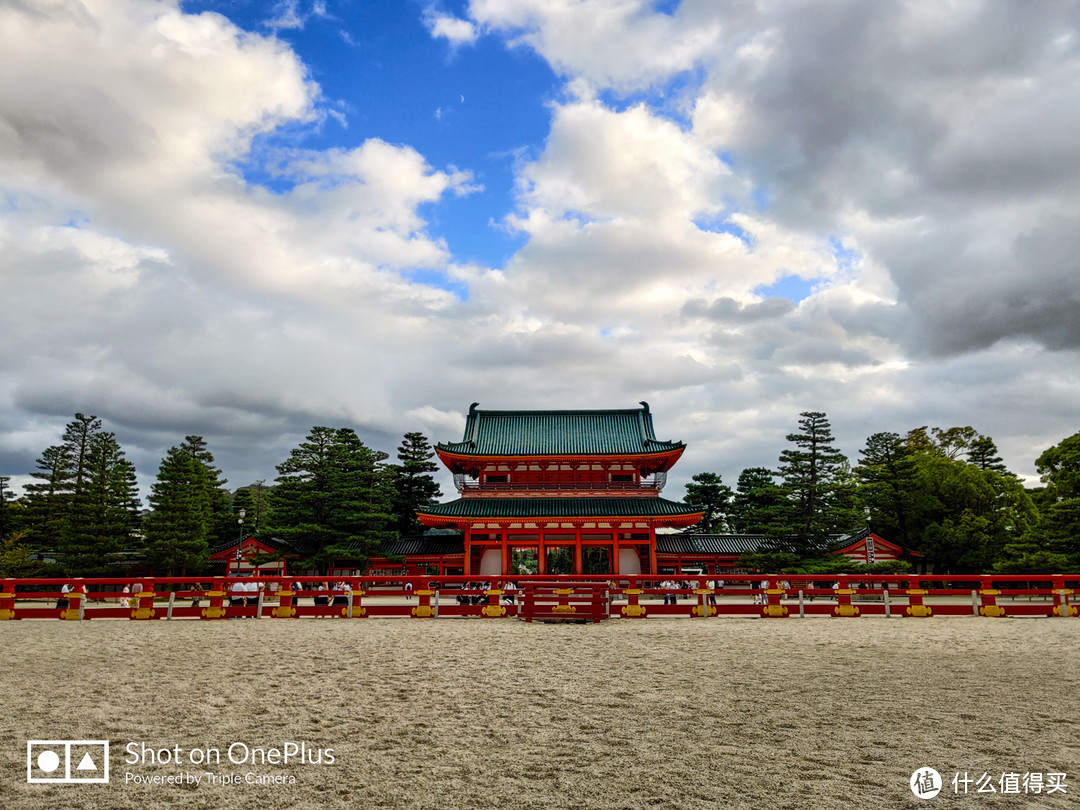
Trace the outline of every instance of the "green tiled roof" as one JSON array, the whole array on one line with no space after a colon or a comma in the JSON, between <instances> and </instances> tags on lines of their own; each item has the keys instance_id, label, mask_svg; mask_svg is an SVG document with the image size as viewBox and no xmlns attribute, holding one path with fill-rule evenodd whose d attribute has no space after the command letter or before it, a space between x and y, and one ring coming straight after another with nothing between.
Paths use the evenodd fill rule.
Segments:
<instances>
[{"instance_id":1,"label":"green tiled roof","mask_svg":"<svg viewBox=\"0 0 1080 810\"><path fill-rule=\"evenodd\" d=\"M478 410L475 403L470 408L462 442L438 444L438 448L445 451L473 455L634 455L664 452L684 447L683 443L657 440L654 432L652 416L646 403L637 409L611 410L519 411Z\"/></svg>"},{"instance_id":2,"label":"green tiled roof","mask_svg":"<svg viewBox=\"0 0 1080 810\"><path fill-rule=\"evenodd\" d=\"M763 534L672 534L668 535L657 535L657 553L690 554L740 554L772 549L778 541ZM847 535L829 535L826 548L831 551L837 551L855 543L871 533L866 528Z\"/></svg>"},{"instance_id":3,"label":"green tiled roof","mask_svg":"<svg viewBox=\"0 0 1080 810\"><path fill-rule=\"evenodd\" d=\"M451 555L464 553L464 541L462 535L450 535L446 536L428 536L404 538L384 546L377 552L379 555L392 556L427 555Z\"/></svg>"},{"instance_id":4,"label":"green tiled roof","mask_svg":"<svg viewBox=\"0 0 1080 810\"><path fill-rule=\"evenodd\" d=\"M446 503L427 506L418 510L418 514L442 517L487 518L540 518L633 517L673 517L693 515L702 512L702 508L659 498L642 498L636 497L614 498L501 498L464 498Z\"/></svg>"},{"instance_id":5,"label":"green tiled roof","mask_svg":"<svg viewBox=\"0 0 1080 810\"><path fill-rule=\"evenodd\" d=\"M766 544L766 535L735 535L676 534L678 535L657 535L656 549L658 553L691 554L739 554L756 551Z\"/></svg>"}]
</instances>

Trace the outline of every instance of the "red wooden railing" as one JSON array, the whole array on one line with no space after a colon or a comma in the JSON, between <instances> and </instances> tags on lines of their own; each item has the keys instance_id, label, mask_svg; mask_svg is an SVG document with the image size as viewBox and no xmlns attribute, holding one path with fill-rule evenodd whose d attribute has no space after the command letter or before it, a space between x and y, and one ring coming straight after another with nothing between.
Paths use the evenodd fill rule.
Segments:
<instances>
[{"instance_id":1,"label":"red wooden railing","mask_svg":"<svg viewBox=\"0 0 1080 810\"><path fill-rule=\"evenodd\" d=\"M613 576L536 576L494 577L480 582L477 577L390 576L337 578L343 589L319 590L321 584L333 585L336 580L320 577L261 578L199 577L0 579L0 620L43 619L84 620L111 618L135 620L265 618L363 618L404 615L416 618L474 617L549 620L571 616L595 622L600 615L624 618L746 616L773 618L820 616L844 617L877 616L924 618L951 615L1077 617L1080 605L1080 575L899 575L881 576L836 576L739 575L718 577L708 576ZM238 582L259 586L244 593L233 588ZM62 594L65 584L74 590Z\"/></svg>"}]
</instances>

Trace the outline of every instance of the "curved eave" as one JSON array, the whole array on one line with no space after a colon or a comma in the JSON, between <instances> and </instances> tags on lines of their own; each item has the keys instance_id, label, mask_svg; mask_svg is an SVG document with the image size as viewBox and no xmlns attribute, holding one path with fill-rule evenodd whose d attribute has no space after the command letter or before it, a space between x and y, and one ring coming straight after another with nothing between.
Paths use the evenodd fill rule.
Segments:
<instances>
[{"instance_id":1,"label":"curved eave","mask_svg":"<svg viewBox=\"0 0 1080 810\"><path fill-rule=\"evenodd\" d=\"M645 474L667 471L675 465L685 450L685 444L664 451L626 454L583 454L579 455L549 454L485 455L464 453L450 450L440 445L435 448L437 455L446 467L453 473L467 473L478 470L482 467L495 464L517 464L534 460L547 463L597 463L607 459L616 462L632 462L635 467L649 471Z\"/></svg>"},{"instance_id":2,"label":"curved eave","mask_svg":"<svg viewBox=\"0 0 1080 810\"><path fill-rule=\"evenodd\" d=\"M423 525L435 528L455 528L463 530L476 523L493 523L497 524L526 523L536 524L584 522L609 523L645 522L656 528L683 528L695 525L704 517L704 511L686 515L650 516L592 516L586 517L574 516L514 517L476 517L432 515L418 514L418 519Z\"/></svg>"},{"instance_id":3,"label":"curved eave","mask_svg":"<svg viewBox=\"0 0 1080 810\"><path fill-rule=\"evenodd\" d=\"M680 527L693 525L700 521L705 511L699 507L661 499L641 498L596 499L574 498L561 501L550 499L490 499L470 498L430 506L415 513L423 525L438 527L467 527L476 523L533 523L537 524L560 523L624 523L644 522L656 527Z\"/></svg>"}]
</instances>

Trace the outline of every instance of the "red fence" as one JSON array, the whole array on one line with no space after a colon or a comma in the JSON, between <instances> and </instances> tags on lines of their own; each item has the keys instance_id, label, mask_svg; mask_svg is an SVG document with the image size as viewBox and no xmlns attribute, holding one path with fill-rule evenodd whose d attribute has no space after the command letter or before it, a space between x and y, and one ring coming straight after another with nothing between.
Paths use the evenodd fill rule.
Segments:
<instances>
[{"instance_id":1,"label":"red fence","mask_svg":"<svg viewBox=\"0 0 1080 810\"><path fill-rule=\"evenodd\" d=\"M0 620L27 619L85 620L103 618L142 620L171 619L295 618L444 617L520 618L529 621L598 621L608 618L755 616L766 618L821 616L852 618L869 615L921 618L952 615L1074 617L1078 615L1080 575L912 575L823 577L761 575L725 577L617 577L604 581L582 576L501 577L479 582L476 577L349 577L332 581L324 577L264 578L197 577L169 578L0 579Z\"/></svg>"}]
</instances>

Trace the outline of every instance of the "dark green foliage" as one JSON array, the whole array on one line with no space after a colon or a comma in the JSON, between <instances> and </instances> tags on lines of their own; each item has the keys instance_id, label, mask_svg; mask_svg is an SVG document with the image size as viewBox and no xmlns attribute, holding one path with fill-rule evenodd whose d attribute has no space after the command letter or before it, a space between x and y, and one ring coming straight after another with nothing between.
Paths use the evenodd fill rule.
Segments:
<instances>
[{"instance_id":1,"label":"dark green foliage","mask_svg":"<svg viewBox=\"0 0 1080 810\"><path fill-rule=\"evenodd\" d=\"M776 485L774 473L769 469L762 467L746 468L740 473L728 513L728 524L732 532L743 534L765 534L780 535L784 530L782 526L788 514L788 504L782 489Z\"/></svg>"},{"instance_id":2,"label":"dark green foliage","mask_svg":"<svg viewBox=\"0 0 1080 810\"><path fill-rule=\"evenodd\" d=\"M23 511L21 507L14 506L14 496L9 484L10 476L0 476L0 538L7 537L16 531L18 514Z\"/></svg>"},{"instance_id":3,"label":"dark green foliage","mask_svg":"<svg viewBox=\"0 0 1080 810\"><path fill-rule=\"evenodd\" d=\"M917 489L914 510L914 525L919 538L919 549L934 563L935 571L961 573L989 570L1002 556L1007 545L1021 540L1037 520L1037 512L1030 498L1016 478L937 454L916 454Z\"/></svg>"},{"instance_id":4,"label":"dark green foliage","mask_svg":"<svg viewBox=\"0 0 1080 810\"><path fill-rule=\"evenodd\" d=\"M198 572L205 566L209 556L211 530L214 520L212 504L213 490L211 475L204 464L186 447L172 447L162 461L150 498L151 511L145 522L146 560L156 570L171 576Z\"/></svg>"},{"instance_id":5,"label":"dark green foliage","mask_svg":"<svg viewBox=\"0 0 1080 810\"><path fill-rule=\"evenodd\" d=\"M687 531L705 533L722 533L728 531L727 515L733 495L731 488L723 484L721 476L715 473L706 472L696 474L686 486L686 494L683 499L685 503L705 508L705 512L700 522Z\"/></svg>"},{"instance_id":6,"label":"dark green foliage","mask_svg":"<svg viewBox=\"0 0 1080 810\"><path fill-rule=\"evenodd\" d=\"M280 474L272 497L273 521L270 531L276 536L289 542L308 563L324 573L331 560L351 561L359 570L366 568L368 558L384 538L393 537L393 471L385 464L386 454L368 448L351 429L314 427L306 439L277 469Z\"/></svg>"},{"instance_id":7,"label":"dark green foliage","mask_svg":"<svg viewBox=\"0 0 1080 810\"><path fill-rule=\"evenodd\" d=\"M913 511L917 487L914 454L898 434L883 432L874 434L867 439L866 447L860 452L863 457L854 471L861 483L858 492L859 503L870 510L870 524L878 534L901 546L905 557L912 546Z\"/></svg>"},{"instance_id":8,"label":"dark green foliage","mask_svg":"<svg viewBox=\"0 0 1080 810\"><path fill-rule=\"evenodd\" d=\"M439 466L433 461L435 454L427 438L420 432L405 433L397 452L398 464L393 466L394 480L394 493L393 506L396 519L396 528L400 536L410 536L424 533L425 527L417 520L416 513L418 508L438 502L442 494L440 486L432 474L439 471Z\"/></svg>"},{"instance_id":9,"label":"dark green foliage","mask_svg":"<svg viewBox=\"0 0 1080 810\"><path fill-rule=\"evenodd\" d=\"M900 560L866 564L857 563L842 555L827 555L811 558L801 558L795 554L776 552L759 552L741 555L738 562L739 567L750 569L762 573L773 573L797 575L820 575L830 578L844 574L851 576L866 575L906 573L911 567L909 563Z\"/></svg>"},{"instance_id":10,"label":"dark green foliage","mask_svg":"<svg viewBox=\"0 0 1080 810\"><path fill-rule=\"evenodd\" d=\"M804 558L819 556L828 545L827 534L849 530L860 521L853 500L855 485L844 455L832 445L834 440L826 414L819 412L803 412L799 423L802 432L787 435L787 441L793 445L781 453L777 473L782 479L781 487L787 500L787 516L781 523L770 527L770 532L777 540L777 550L792 552Z\"/></svg>"},{"instance_id":11,"label":"dark green foliage","mask_svg":"<svg viewBox=\"0 0 1080 810\"><path fill-rule=\"evenodd\" d=\"M1006 546L1006 555L996 569L1006 573L1029 573L1034 572L1071 573L1080 571L1080 433L1076 433L1043 452L1035 463L1045 487L1037 494L1042 517L1037 527L1026 536Z\"/></svg>"},{"instance_id":12,"label":"dark green foliage","mask_svg":"<svg viewBox=\"0 0 1080 810\"><path fill-rule=\"evenodd\" d=\"M209 545L214 546L229 542L236 538L238 527L231 505L229 494L225 487L227 481L221 477L221 470L216 468L214 458L202 436L188 435L181 444L180 448L191 455L203 468L202 483L206 490L210 506L210 521L207 538Z\"/></svg>"},{"instance_id":13,"label":"dark green foliage","mask_svg":"<svg viewBox=\"0 0 1080 810\"><path fill-rule=\"evenodd\" d=\"M26 486L26 524L32 544L46 552L55 554L59 548L61 535L70 505L72 486L72 476L69 451L61 444L46 449L36 463L38 469L30 474L37 481Z\"/></svg>"},{"instance_id":14,"label":"dark green foliage","mask_svg":"<svg viewBox=\"0 0 1080 810\"><path fill-rule=\"evenodd\" d=\"M240 511L244 510L244 532L249 535L258 537L263 534L270 518L270 497L271 489L266 487L264 480L259 480L250 486L237 489L233 496L232 503L232 515L238 518Z\"/></svg>"},{"instance_id":15,"label":"dark green foliage","mask_svg":"<svg viewBox=\"0 0 1080 810\"><path fill-rule=\"evenodd\" d=\"M998 454L998 450L993 440L989 437L980 435L972 441L969 447L967 461L982 470L991 470L1005 474L1011 474Z\"/></svg>"},{"instance_id":16,"label":"dark green foliage","mask_svg":"<svg viewBox=\"0 0 1080 810\"><path fill-rule=\"evenodd\" d=\"M73 456L78 462L69 509L61 532L59 548L61 562L69 573L85 576L111 574L120 570L120 553L133 548L139 521L139 502L134 466L128 461L112 433L95 432L85 437L85 446L79 454Z\"/></svg>"}]
</instances>

